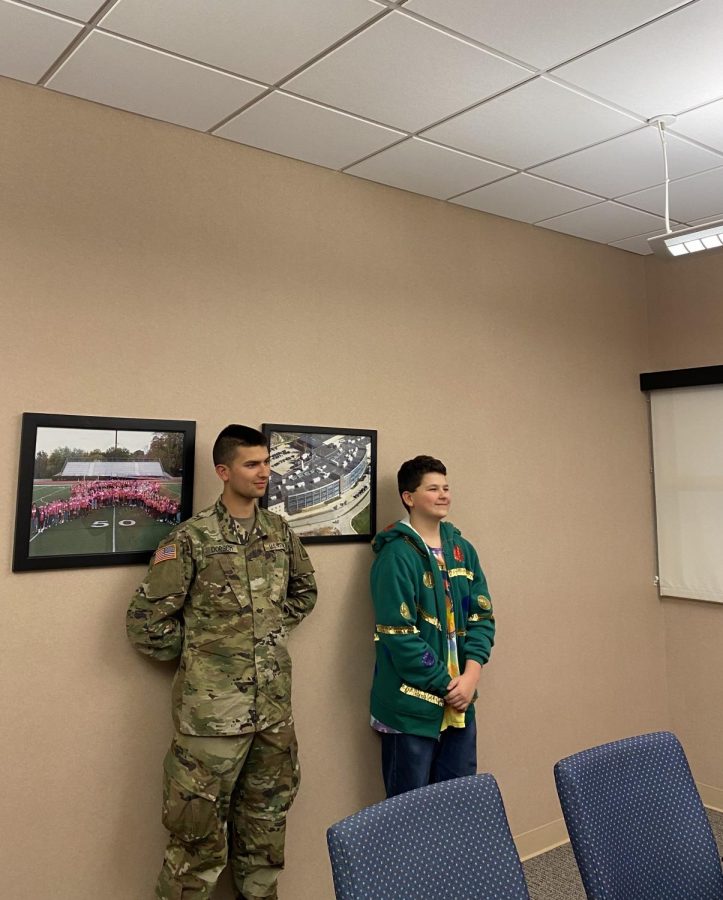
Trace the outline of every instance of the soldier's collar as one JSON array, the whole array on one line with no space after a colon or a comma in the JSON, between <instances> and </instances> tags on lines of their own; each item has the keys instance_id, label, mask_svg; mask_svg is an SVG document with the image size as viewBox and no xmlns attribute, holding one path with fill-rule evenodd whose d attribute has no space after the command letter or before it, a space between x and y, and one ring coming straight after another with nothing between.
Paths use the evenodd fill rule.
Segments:
<instances>
[{"instance_id":1,"label":"soldier's collar","mask_svg":"<svg viewBox=\"0 0 723 900\"><path fill-rule=\"evenodd\" d=\"M244 542L241 537L240 531L233 520L227 508L220 497L219 497L215 505L215 512L219 521L220 531L225 540L240 544Z\"/></svg>"},{"instance_id":2,"label":"soldier's collar","mask_svg":"<svg viewBox=\"0 0 723 900\"><path fill-rule=\"evenodd\" d=\"M255 524L250 533L247 534L233 519L220 496L215 505L215 511L220 523L220 530L225 539L240 544L246 544L259 538L265 539L267 536L267 531L262 520L262 510L257 507Z\"/></svg>"}]
</instances>

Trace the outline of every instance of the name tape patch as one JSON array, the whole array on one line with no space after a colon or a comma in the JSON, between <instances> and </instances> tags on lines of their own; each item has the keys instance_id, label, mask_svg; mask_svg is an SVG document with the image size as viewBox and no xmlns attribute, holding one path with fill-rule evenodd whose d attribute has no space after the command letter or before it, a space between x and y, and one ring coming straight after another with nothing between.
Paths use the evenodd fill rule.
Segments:
<instances>
[{"instance_id":1,"label":"name tape patch","mask_svg":"<svg viewBox=\"0 0 723 900\"><path fill-rule=\"evenodd\" d=\"M217 544L215 545L210 545L204 548L204 554L207 556L232 553L238 553L238 548L232 544Z\"/></svg>"},{"instance_id":2,"label":"name tape patch","mask_svg":"<svg viewBox=\"0 0 723 900\"><path fill-rule=\"evenodd\" d=\"M264 542L264 548L266 552L281 551L286 549L284 542Z\"/></svg>"}]
</instances>

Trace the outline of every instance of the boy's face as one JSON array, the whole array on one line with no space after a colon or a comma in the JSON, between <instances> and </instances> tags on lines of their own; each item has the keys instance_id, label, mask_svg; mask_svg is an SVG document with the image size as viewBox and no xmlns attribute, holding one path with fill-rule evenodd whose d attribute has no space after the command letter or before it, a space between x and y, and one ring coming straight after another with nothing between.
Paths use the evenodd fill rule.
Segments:
<instances>
[{"instance_id":1,"label":"boy's face","mask_svg":"<svg viewBox=\"0 0 723 900\"><path fill-rule=\"evenodd\" d=\"M231 464L227 466L222 464L216 466L216 472L224 483L225 488L229 493L246 500L257 499L264 495L270 476L270 463L269 452L266 447L249 447L239 446Z\"/></svg>"},{"instance_id":2,"label":"boy's face","mask_svg":"<svg viewBox=\"0 0 723 900\"><path fill-rule=\"evenodd\" d=\"M440 520L444 519L448 513L451 501L449 486L446 476L439 473L426 473L417 489L413 492L405 492L403 498L409 507L412 514L426 518Z\"/></svg>"}]
</instances>

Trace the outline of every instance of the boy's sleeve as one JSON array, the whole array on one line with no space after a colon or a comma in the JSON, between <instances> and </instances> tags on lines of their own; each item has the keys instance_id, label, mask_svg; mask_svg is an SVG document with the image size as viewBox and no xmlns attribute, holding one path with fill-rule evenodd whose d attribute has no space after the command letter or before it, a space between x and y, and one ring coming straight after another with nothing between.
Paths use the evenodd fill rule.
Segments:
<instances>
[{"instance_id":1,"label":"boy's sleeve","mask_svg":"<svg viewBox=\"0 0 723 900\"><path fill-rule=\"evenodd\" d=\"M495 634L495 621L492 604L486 579L480 565L476 551L469 544L469 563L474 576L470 590L470 603L466 626L467 634L465 642L465 657L475 660L483 665L488 661L494 644Z\"/></svg>"},{"instance_id":2,"label":"boy's sleeve","mask_svg":"<svg viewBox=\"0 0 723 900\"><path fill-rule=\"evenodd\" d=\"M391 554L385 547L375 559L371 573L371 587L376 619L376 633L384 651L388 653L394 668L401 680L414 687L444 696L451 679L444 664L431 647L421 636L417 627L416 573L401 555Z\"/></svg>"},{"instance_id":3,"label":"boy's sleeve","mask_svg":"<svg viewBox=\"0 0 723 900\"><path fill-rule=\"evenodd\" d=\"M297 535L289 528L291 552L289 563L289 579L286 598L283 604L284 624L287 628L295 626L307 615L313 610L317 597L317 589L313 565L305 548Z\"/></svg>"},{"instance_id":4,"label":"boy's sleeve","mask_svg":"<svg viewBox=\"0 0 723 900\"><path fill-rule=\"evenodd\" d=\"M176 536L160 545L151 560L146 577L133 596L126 617L126 631L131 644L141 653L159 660L172 660L180 655L183 643L183 627L180 613L193 577L193 562L190 549L183 537Z\"/></svg>"}]
</instances>

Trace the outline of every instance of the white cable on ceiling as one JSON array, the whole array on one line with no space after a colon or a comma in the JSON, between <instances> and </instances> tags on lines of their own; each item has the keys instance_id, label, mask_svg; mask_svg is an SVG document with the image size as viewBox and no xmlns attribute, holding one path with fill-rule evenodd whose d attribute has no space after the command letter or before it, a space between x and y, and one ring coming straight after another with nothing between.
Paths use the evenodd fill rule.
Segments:
<instances>
[{"instance_id":1,"label":"white cable on ceiling","mask_svg":"<svg viewBox=\"0 0 723 900\"><path fill-rule=\"evenodd\" d=\"M661 140L663 151L665 182L665 225L667 234L671 233L669 210L669 177L667 151L667 142L665 134L665 125L661 118L658 118L656 123Z\"/></svg>"}]
</instances>

